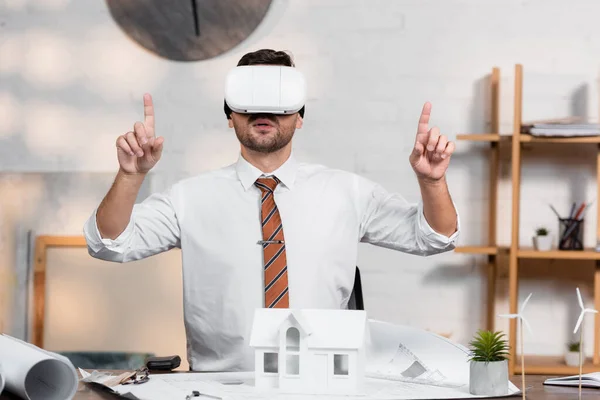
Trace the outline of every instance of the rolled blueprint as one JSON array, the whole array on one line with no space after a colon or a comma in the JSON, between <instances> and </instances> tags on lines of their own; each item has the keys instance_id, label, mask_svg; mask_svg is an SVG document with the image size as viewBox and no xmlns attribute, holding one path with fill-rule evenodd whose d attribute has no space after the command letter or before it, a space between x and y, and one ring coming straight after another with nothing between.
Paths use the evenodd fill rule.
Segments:
<instances>
[{"instance_id":1,"label":"rolled blueprint","mask_svg":"<svg viewBox=\"0 0 600 400\"><path fill-rule=\"evenodd\" d=\"M6 385L5 389L27 400L68 400L73 398L78 386L78 377L75 369L70 360L63 356L45 350L7 335L0 334L0 360L2 360L2 368L0 373L4 379Z\"/></svg>"}]
</instances>

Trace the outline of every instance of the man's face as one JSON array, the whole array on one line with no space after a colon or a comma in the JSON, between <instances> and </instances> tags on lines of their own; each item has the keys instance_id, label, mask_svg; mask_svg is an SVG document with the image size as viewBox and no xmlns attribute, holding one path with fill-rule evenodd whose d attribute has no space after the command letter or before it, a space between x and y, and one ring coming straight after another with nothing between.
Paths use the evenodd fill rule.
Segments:
<instances>
[{"instance_id":1,"label":"man's face","mask_svg":"<svg viewBox=\"0 0 600 400\"><path fill-rule=\"evenodd\" d=\"M296 129L302 128L302 117L297 113L289 115L263 114L241 114L232 112L229 122L229 127L234 128L239 141L242 145L251 150L262 153L271 153L281 149L290 143Z\"/></svg>"}]
</instances>

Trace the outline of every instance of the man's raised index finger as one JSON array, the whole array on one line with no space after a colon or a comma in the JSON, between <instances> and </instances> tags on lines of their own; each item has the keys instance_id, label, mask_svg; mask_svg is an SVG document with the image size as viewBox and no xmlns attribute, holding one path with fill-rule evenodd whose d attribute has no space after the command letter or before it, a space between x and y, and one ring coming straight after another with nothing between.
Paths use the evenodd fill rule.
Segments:
<instances>
[{"instance_id":1,"label":"man's raised index finger","mask_svg":"<svg viewBox=\"0 0 600 400\"><path fill-rule=\"evenodd\" d=\"M146 130L147 136L152 137L154 136L154 110L152 98L150 94L146 93L144 96L144 123Z\"/></svg>"},{"instance_id":2,"label":"man's raised index finger","mask_svg":"<svg viewBox=\"0 0 600 400\"><path fill-rule=\"evenodd\" d=\"M423 107L419 121L418 127L417 134L427 134L429 121L431 110L432 107L430 102L426 102Z\"/></svg>"}]
</instances>

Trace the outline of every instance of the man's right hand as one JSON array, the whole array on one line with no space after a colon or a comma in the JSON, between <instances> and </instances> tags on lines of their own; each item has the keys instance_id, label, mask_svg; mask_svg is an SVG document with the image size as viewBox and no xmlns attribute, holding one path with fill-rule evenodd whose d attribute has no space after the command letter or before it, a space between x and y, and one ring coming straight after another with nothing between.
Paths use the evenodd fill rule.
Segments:
<instances>
[{"instance_id":1,"label":"man's right hand","mask_svg":"<svg viewBox=\"0 0 600 400\"><path fill-rule=\"evenodd\" d=\"M155 138L155 119L152 98L149 94L144 94L144 122L136 122L132 131L130 131L118 138L116 142L118 159L121 171L126 174L146 174L150 169L154 167L159 160L162 152L164 139L163 137Z\"/></svg>"}]
</instances>

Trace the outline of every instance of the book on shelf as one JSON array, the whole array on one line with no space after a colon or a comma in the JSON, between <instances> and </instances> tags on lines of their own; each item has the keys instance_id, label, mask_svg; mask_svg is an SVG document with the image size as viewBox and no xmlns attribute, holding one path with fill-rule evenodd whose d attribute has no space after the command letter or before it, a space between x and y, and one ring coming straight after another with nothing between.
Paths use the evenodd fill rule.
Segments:
<instances>
[{"instance_id":1,"label":"book on shelf","mask_svg":"<svg viewBox=\"0 0 600 400\"><path fill-rule=\"evenodd\" d=\"M544 382L545 385L568 386L579 387L579 375L572 375L574 376L569 376L553 378L546 379ZM600 388L600 372L592 372L594 373L582 374L581 377L582 383L582 387L593 388Z\"/></svg>"}]
</instances>

